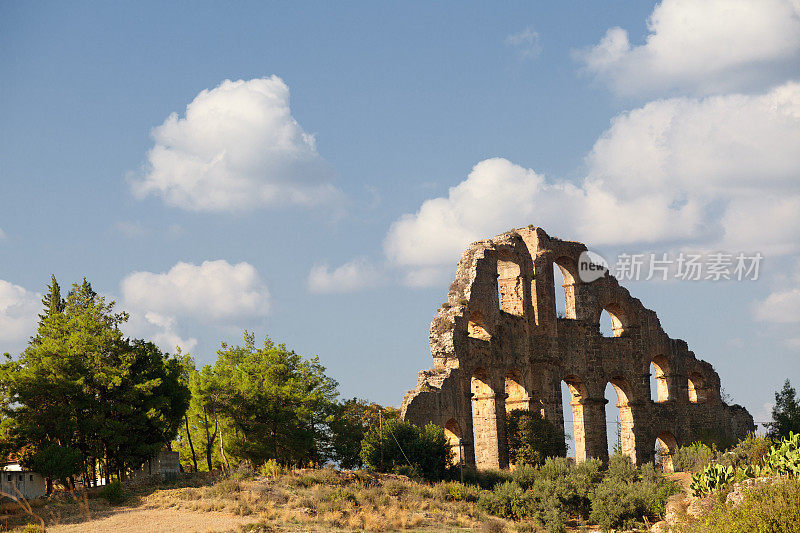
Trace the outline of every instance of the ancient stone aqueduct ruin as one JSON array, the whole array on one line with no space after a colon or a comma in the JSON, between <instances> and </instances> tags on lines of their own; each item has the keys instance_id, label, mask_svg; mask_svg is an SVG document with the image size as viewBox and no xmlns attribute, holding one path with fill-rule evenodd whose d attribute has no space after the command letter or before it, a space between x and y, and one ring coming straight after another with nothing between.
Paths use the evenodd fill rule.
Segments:
<instances>
[{"instance_id":1,"label":"ancient stone aqueduct ruin","mask_svg":"<svg viewBox=\"0 0 800 533\"><path fill-rule=\"evenodd\" d=\"M432 422L444 427L457 461L480 468L504 468L509 466L505 424L506 413L516 409L536 410L559 427L565 427L560 387L563 380L570 390L574 436L573 448L577 462L590 457L608 458L605 387L610 382L616 391L620 416L622 451L637 464L652 461L658 445L664 470L671 470L674 448L711 435L729 439L740 438L755 428L752 416L740 405L728 405L720 398L720 379L710 363L697 359L685 341L668 337L656 316L608 274L587 284L578 277L578 260L586 245L550 237L542 229L529 226L472 244L461 259L447 299L430 326L430 344L435 368L420 372L416 389L407 393L402 404L402 417L420 426ZM557 317L553 264L563 273L566 317ZM599 324L604 309L611 317L614 337L602 336ZM650 379L651 362L655 371L658 401L651 400Z\"/></svg>"}]
</instances>

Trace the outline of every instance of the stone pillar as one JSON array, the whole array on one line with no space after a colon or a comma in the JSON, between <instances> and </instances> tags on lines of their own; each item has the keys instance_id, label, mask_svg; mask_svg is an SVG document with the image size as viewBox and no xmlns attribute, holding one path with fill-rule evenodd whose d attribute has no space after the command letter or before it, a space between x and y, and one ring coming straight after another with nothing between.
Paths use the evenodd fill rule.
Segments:
<instances>
[{"instance_id":1,"label":"stone pillar","mask_svg":"<svg viewBox=\"0 0 800 533\"><path fill-rule=\"evenodd\" d=\"M504 402L498 402L495 393L473 395L472 401L474 436L475 463L478 469L500 468L499 437L498 417L499 409L505 409Z\"/></svg>"},{"instance_id":2,"label":"stone pillar","mask_svg":"<svg viewBox=\"0 0 800 533\"><path fill-rule=\"evenodd\" d=\"M584 446L585 455L582 460L578 456L579 449L577 445L578 437L578 427L576 418L576 461L579 462L588 458L598 458L604 461L608 460L607 436L605 410L605 405L608 401L604 398L585 398L577 401L582 407L582 414ZM576 401L572 401L574 416L575 410L574 405Z\"/></svg>"},{"instance_id":3,"label":"stone pillar","mask_svg":"<svg viewBox=\"0 0 800 533\"><path fill-rule=\"evenodd\" d=\"M506 430L506 408L505 401L507 394L495 394L495 416L497 427L497 459L499 468L508 468L509 464L508 442Z\"/></svg>"}]
</instances>

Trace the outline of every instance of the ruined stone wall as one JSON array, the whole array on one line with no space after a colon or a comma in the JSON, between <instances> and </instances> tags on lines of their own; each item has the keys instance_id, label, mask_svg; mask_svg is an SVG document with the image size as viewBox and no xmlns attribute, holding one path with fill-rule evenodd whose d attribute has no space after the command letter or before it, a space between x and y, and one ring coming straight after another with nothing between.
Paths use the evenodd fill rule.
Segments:
<instances>
[{"instance_id":1,"label":"ruined stone wall","mask_svg":"<svg viewBox=\"0 0 800 533\"><path fill-rule=\"evenodd\" d=\"M736 440L755 428L751 415L740 405L729 406L720 399L720 378L709 363L697 359L684 340L668 338L654 312L646 308L609 274L589 283L582 282L577 273L579 257L586 245L550 237L541 229L530 226L472 244L462 256L446 302L430 326L430 344L435 368L420 372L416 389L407 393L402 404L402 417L420 426L430 422L443 426L455 452L463 449L465 463L482 468L501 468L509 466L504 416L513 409L534 409L562 428L564 422L560 383L565 382L570 389L576 461L591 457L608 458L605 387L611 382L617 394L622 430L623 453L639 464L653 460L656 442L660 443L664 467L669 470L674 448L710 436ZM553 264L563 272L566 318L556 316ZM611 315L614 337L603 337L598 323L603 309ZM655 367L659 401L651 401L650 364Z\"/></svg>"}]
</instances>

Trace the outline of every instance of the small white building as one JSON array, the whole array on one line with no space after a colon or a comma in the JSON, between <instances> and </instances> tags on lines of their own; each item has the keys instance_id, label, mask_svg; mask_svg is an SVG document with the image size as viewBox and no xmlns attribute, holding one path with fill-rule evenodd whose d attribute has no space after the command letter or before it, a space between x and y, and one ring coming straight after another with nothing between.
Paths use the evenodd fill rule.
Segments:
<instances>
[{"instance_id":1,"label":"small white building","mask_svg":"<svg viewBox=\"0 0 800 533\"><path fill-rule=\"evenodd\" d=\"M46 495L46 483L44 477L37 473L23 469L18 462L10 462L8 463L0 464L0 491L2 491L2 497L7 498L11 497L16 498L34 499Z\"/></svg>"}]
</instances>

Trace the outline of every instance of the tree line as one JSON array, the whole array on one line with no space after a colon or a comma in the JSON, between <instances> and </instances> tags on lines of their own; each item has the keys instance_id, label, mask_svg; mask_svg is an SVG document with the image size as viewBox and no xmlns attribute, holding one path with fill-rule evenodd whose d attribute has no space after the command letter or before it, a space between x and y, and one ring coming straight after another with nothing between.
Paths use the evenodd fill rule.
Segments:
<instances>
[{"instance_id":1,"label":"tree line","mask_svg":"<svg viewBox=\"0 0 800 533\"><path fill-rule=\"evenodd\" d=\"M257 346L254 334L245 331L241 345L221 344L215 363L198 368L190 354L164 352L149 340L126 338L121 329L129 314L115 310L115 303L97 294L87 280L73 284L65 298L54 275L44 297L36 333L18 358L6 353L0 367L0 453L47 477L50 492L53 480L72 488L78 479L88 486L99 480L122 479L166 447L180 451L181 463L192 470L228 469L245 461L255 468L270 460L285 466L310 466L334 462L345 468L362 467L361 443L368 430L382 419L398 418L398 410L358 399L339 400L338 383L326 374L326 370L317 357L306 358L267 337Z\"/></svg>"}]
</instances>

